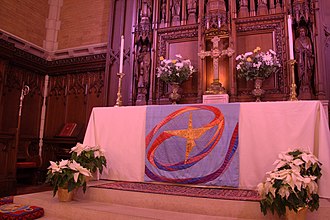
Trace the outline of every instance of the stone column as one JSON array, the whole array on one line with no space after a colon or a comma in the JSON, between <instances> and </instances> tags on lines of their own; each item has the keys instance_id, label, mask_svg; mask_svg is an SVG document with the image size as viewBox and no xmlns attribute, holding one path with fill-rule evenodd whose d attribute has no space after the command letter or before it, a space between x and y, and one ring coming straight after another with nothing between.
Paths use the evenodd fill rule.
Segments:
<instances>
[{"instance_id":1,"label":"stone column","mask_svg":"<svg viewBox=\"0 0 330 220\"><path fill-rule=\"evenodd\" d=\"M46 21L46 37L43 43L43 48L48 51L54 51L58 49L58 43L57 39L58 35L58 32L60 28L60 14L61 8L63 5L63 0L49 0L48 3L50 7L49 8L49 12L48 17Z\"/></svg>"}]
</instances>

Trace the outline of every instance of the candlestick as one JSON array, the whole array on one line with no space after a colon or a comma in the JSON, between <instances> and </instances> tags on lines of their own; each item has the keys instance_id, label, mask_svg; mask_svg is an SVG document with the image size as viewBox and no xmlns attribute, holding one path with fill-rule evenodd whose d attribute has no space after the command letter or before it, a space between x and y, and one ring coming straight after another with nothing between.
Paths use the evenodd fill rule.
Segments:
<instances>
[{"instance_id":1,"label":"candlestick","mask_svg":"<svg viewBox=\"0 0 330 220\"><path fill-rule=\"evenodd\" d=\"M119 73L123 73L123 63L124 47L124 37L122 34L121 38L121 42L120 53L120 60Z\"/></svg>"},{"instance_id":2,"label":"candlestick","mask_svg":"<svg viewBox=\"0 0 330 220\"><path fill-rule=\"evenodd\" d=\"M290 60L293 60L294 59L293 44L293 38L292 33L293 35L292 28L292 20L291 15L288 15L288 27L289 43L289 50Z\"/></svg>"},{"instance_id":3,"label":"candlestick","mask_svg":"<svg viewBox=\"0 0 330 220\"><path fill-rule=\"evenodd\" d=\"M296 61L292 59L290 59L288 63L289 63L289 70L291 74L291 79L290 94L289 101L298 101L297 96L296 89L297 87L295 83L294 64L295 66Z\"/></svg>"}]
</instances>

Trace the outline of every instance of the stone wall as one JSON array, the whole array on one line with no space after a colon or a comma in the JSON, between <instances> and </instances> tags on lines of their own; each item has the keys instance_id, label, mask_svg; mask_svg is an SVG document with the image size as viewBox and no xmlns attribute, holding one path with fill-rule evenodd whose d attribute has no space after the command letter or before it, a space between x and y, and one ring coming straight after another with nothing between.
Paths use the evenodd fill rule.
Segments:
<instances>
[{"instance_id":1,"label":"stone wall","mask_svg":"<svg viewBox=\"0 0 330 220\"><path fill-rule=\"evenodd\" d=\"M86 0L79 1L73 0L65 0L61 9L60 18L60 28L58 34L58 49L62 49L81 46L92 44L102 43L106 43L108 34L109 6L110 1L104 0L92 0L94 1Z\"/></svg>"},{"instance_id":2,"label":"stone wall","mask_svg":"<svg viewBox=\"0 0 330 220\"><path fill-rule=\"evenodd\" d=\"M45 38L46 32L45 25L49 10L48 1L44 0L1 0L0 15L1 15L0 22L0 29L10 33L27 41L42 47Z\"/></svg>"}]
</instances>

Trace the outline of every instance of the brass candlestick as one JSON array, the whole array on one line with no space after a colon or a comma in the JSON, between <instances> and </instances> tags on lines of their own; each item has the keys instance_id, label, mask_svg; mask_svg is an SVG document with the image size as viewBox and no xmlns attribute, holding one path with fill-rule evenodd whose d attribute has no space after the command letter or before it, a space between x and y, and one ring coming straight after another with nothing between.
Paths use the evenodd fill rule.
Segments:
<instances>
[{"instance_id":1,"label":"brass candlestick","mask_svg":"<svg viewBox=\"0 0 330 220\"><path fill-rule=\"evenodd\" d=\"M118 78L119 76L118 87L117 98L116 102L115 107L119 107L122 106L122 96L121 92L122 82L122 78L123 78L125 74L123 73L117 73Z\"/></svg>"},{"instance_id":2,"label":"brass candlestick","mask_svg":"<svg viewBox=\"0 0 330 220\"><path fill-rule=\"evenodd\" d=\"M291 78L290 96L289 101L298 101L297 96L296 89L297 87L295 83L294 66L296 62L296 60L292 59L290 59L289 62L290 67L289 68L291 72L290 71L291 75L292 80Z\"/></svg>"}]
</instances>

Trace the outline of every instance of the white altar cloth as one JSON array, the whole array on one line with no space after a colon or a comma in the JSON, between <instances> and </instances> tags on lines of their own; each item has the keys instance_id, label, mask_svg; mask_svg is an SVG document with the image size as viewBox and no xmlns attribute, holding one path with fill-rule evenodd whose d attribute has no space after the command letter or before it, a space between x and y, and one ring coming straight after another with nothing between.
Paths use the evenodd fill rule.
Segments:
<instances>
[{"instance_id":1,"label":"white altar cloth","mask_svg":"<svg viewBox=\"0 0 330 220\"><path fill-rule=\"evenodd\" d=\"M322 163L322 176L319 185L319 196L326 198L330 198L330 188L326 186L330 181L330 134L327 119L321 102L317 101L298 101L296 102L282 102L240 103L239 130L239 145L240 167L239 171L240 179L240 188L255 189L257 184L264 180L266 172L274 169L273 163L277 158L279 153L296 148L308 149L316 155ZM105 149L108 165L100 179L105 179L144 182L145 154L145 138L146 106L128 106L126 107L99 107L93 108L84 139L84 144L93 145L99 145Z\"/></svg>"}]
</instances>

